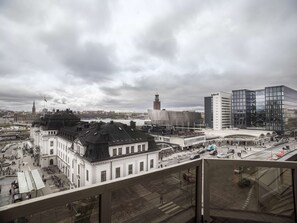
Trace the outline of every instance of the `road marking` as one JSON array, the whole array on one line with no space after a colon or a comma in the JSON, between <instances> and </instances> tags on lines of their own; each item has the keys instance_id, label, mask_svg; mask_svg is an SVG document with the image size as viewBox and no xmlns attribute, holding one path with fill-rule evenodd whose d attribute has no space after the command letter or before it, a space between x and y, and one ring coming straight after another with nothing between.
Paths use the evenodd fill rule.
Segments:
<instances>
[{"instance_id":1,"label":"road marking","mask_svg":"<svg viewBox=\"0 0 297 223\"><path fill-rule=\"evenodd\" d=\"M162 211L166 211L170 209L171 208L175 207L177 205L174 203L164 208L161 208Z\"/></svg>"},{"instance_id":2,"label":"road marking","mask_svg":"<svg viewBox=\"0 0 297 223\"><path fill-rule=\"evenodd\" d=\"M173 203L174 202L168 202L170 203L161 204L157 205L160 206L159 209L165 207ZM164 207L162 207L162 206L163 206Z\"/></svg>"},{"instance_id":3,"label":"road marking","mask_svg":"<svg viewBox=\"0 0 297 223\"><path fill-rule=\"evenodd\" d=\"M180 207L181 206L176 206L176 207L164 213L169 214L171 212L172 212Z\"/></svg>"}]
</instances>

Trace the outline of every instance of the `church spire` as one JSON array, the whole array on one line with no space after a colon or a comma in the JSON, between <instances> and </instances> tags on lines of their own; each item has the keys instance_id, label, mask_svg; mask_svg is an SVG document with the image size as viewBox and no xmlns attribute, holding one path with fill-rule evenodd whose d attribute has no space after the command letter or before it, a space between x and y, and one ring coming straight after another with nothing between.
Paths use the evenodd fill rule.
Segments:
<instances>
[{"instance_id":1,"label":"church spire","mask_svg":"<svg viewBox=\"0 0 297 223\"><path fill-rule=\"evenodd\" d=\"M32 114L35 114L36 112L35 104L35 100L33 101Z\"/></svg>"}]
</instances>

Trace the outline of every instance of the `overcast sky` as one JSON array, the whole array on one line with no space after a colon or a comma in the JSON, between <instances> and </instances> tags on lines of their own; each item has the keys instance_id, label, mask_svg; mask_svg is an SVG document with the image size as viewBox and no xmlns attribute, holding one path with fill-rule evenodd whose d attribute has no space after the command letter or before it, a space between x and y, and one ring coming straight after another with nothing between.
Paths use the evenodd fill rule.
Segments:
<instances>
[{"instance_id":1,"label":"overcast sky","mask_svg":"<svg viewBox=\"0 0 297 223\"><path fill-rule=\"evenodd\" d=\"M237 89L256 89L274 85L285 85L297 89L297 1L275 0L227 0L221 1L155 0L116 1L86 0L82 1L26 0L0 0L0 109L30 110L35 99L37 111L44 107L61 109L70 108L74 110L102 110L145 111L152 106L155 92L159 92L162 108L184 110L203 110L203 97L218 91L231 91ZM45 96L48 102L42 101Z\"/></svg>"}]
</instances>

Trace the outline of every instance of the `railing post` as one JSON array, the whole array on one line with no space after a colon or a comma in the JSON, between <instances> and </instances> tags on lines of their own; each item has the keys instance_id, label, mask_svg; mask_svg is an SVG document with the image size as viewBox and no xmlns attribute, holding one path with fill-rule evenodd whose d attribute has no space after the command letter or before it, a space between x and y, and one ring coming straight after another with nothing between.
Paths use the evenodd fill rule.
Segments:
<instances>
[{"instance_id":1,"label":"railing post","mask_svg":"<svg viewBox=\"0 0 297 223\"><path fill-rule=\"evenodd\" d=\"M111 221L111 192L108 191L100 195L99 208L99 222L102 223L110 223Z\"/></svg>"},{"instance_id":2,"label":"railing post","mask_svg":"<svg viewBox=\"0 0 297 223\"><path fill-rule=\"evenodd\" d=\"M202 204L202 181L202 167L203 161L202 159L199 165L200 166L196 166L196 194L196 209L195 211L196 223L201 222L202 218L201 214Z\"/></svg>"},{"instance_id":3,"label":"railing post","mask_svg":"<svg viewBox=\"0 0 297 223\"><path fill-rule=\"evenodd\" d=\"M210 188L209 175L209 165L208 160L204 159L203 162L203 176L204 174L203 183L203 219L204 221L202 222L206 223L210 222L210 204L209 206L210 200L210 191L209 186Z\"/></svg>"},{"instance_id":4,"label":"railing post","mask_svg":"<svg viewBox=\"0 0 297 223\"><path fill-rule=\"evenodd\" d=\"M293 176L293 180L292 178L293 184L293 189L294 207L295 219L296 222L297 218L297 169L295 168L296 169L292 169L293 174L292 174Z\"/></svg>"}]
</instances>

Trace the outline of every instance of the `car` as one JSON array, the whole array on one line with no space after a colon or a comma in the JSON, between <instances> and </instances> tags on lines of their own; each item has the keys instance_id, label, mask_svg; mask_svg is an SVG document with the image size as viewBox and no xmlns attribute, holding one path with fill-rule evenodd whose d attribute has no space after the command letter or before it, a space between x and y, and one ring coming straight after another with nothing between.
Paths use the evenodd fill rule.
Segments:
<instances>
[{"instance_id":1,"label":"car","mask_svg":"<svg viewBox=\"0 0 297 223\"><path fill-rule=\"evenodd\" d=\"M211 151L216 149L216 145L209 145L207 149L207 151Z\"/></svg>"},{"instance_id":2,"label":"car","mask_svg":"<svg viewBox=\"0 0 297 223\"><path fill-rule=\"evenodd\" d=\"M276 156L280 158L281 157L285 155L284 150L281 151L277 153L276 152Z\"/></svg>"},{"instance_id":3,"label":"car","mask_svg":"<svg viewBox=\"0 0 297 223\"><path fill-rule=\"evenodd\" d=\"M235 150L233 149L228 149L227 154L231 154L230 153L234 154L235 152Z\"/></svg>"},{"instance_id":4,"label":"car","mask_svg":"<svg viewBox=\"0 0 297 223\"><path fill-rule=\"evenodd\" d=\"M201 158L200 157L200 155L198 154L197 155L193 155L189 158L192 160Z\"/></svg>"},{"instance_id":5,"label":"car","mask_svg":"<svg viewBox=\"0 0 297 223\"><path fill-rule=\"evenodd\" d=\"M290 150L290 147L288 145L282 148L284 150Z\"/></svg>"},{"instance_id":6,"label":"car","mask_svg":"<svg viewBox=\"0 0 297 223\"><path fill-rule=\"evenodd\" d=\"M202 154L206 152L206 150L204 149L202 149L198 151L198 154Z\"/></svg>"},{"instance_id":7,"label":"car","mask_svg":"<svg viewBox=\"0 0 297 223\"><path fill-rule=\"evenodd\" d=\"M217 158L227 158L228 156L228 154L224 153L219 153L218 155L217 153Z\"/></svg>"},{"instance_id":8,"label":"car","mask_svg":"<svg viewBox=\"0 0 297 223\"><path fill-rule=\"evenodd\" d=\"M217 150L212 150L214 151L210 151L209 154L210 155L217 155L218 154Z\"/></svg>"}]
</instances>

